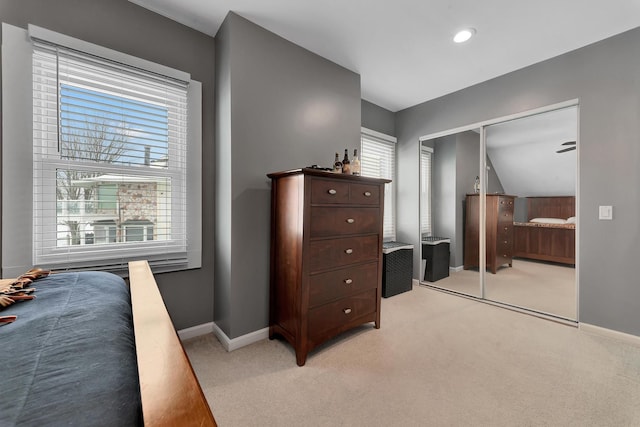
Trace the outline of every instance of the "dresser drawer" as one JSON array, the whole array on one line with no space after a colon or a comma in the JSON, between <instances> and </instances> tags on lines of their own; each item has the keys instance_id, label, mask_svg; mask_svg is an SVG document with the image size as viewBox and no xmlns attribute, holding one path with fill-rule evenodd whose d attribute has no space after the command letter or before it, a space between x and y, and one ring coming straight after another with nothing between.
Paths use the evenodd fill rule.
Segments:
<instances>
[{"instance_id":1,"label":"dresser drawer","mask_svg":"<svg viewBox=\"0 0 640 427\"><path fill-rule=\"evenodd\" d=\"M315 272L321 270L326 270L351 264L373 260L377 260L379 256L379 235L371 235L369 236L318 240L310 242L309 253L309 258L310 272Z\"/></svg>"},{"instance_id":2,"label":"dresser drawer","mask_svg":"<svg viewBox=\"0 0 640 427\"><path fill-rule=\"evenodd\" d=\"M377 278L378 268L378 262L374 262L367 264L344 268L310 276L309 281L309 304L311 308L333 300L339 299L352 294L361 292L367 289L372 289L377 287L378 282Z\"/></svg>"},{"instance_id":3,"label":"dresser drawer","mask_svg":"<svg viewBox=\"0 0 640 427\"><path fill-rule=\"evenodd\" d=\"M337 180L333 180L318 178L311 178L311 204L348 204L377 206L380 202L380 188L378 185L344 182Z\"/></svg>"},{"instance_id":4,"label":"dresser drawer","mask_svg":"<svg viewBox=\"0 0 640 427\"><path fill-rule=\"evenodd\" d=\"M378 205L380 202L380 187L376 185L364 184L357 184L353 183L355 184L350 184L350 203L354 204L369 205Z\"/></svg>"},{"instance_id":5,"label":"dresser drawer","mask_svg":"<svg viewBox=\"0 0 640 427\"><path fill-rule=\"evenodd\" d=\"M376 312L376 290L372 289L361 293L350 296L340 300L311 309L308 316L308 333L312 340L316 337L328 331L337 330L348 324L359 317Z\"/></svg>"},{"instance_id":6,"label":"dresser drawer","mask_svg":"<svg viewBox=\"0 0 640 427\"><path fill-rule=\"evenodd\" d=\"M499 240L496 245L496 251L497 255L507 257L511 257L513 252L513 241L509 240Z\"/></svg>"},{"instance_id":7,"label":"dresser drawer","mask_svg":"<svg viewBox=\"0 0 640 427\"><path fill-rule=\"evenodd\" d=\"M311 237L324 237L338 235L373 233L379 232L380 220L380 212L379 208L362 208L320 207L316 206L311 208L311 223L310 225Z\"/></svg>"},{"instance_id":8,"label":"dresser drawer","mask_svg":"<svg viewBox=\"0 0 640 427\"><path fill-rule=\"evenodd\" d=\"M311 178L311 204L349 204L349 182L342 182L335 180L328 180L317 178Z\"/></svg>"},{"instance_id":9,"label":"dresser drawer","mask_svg":"<svg viewBox=\"0 0 640 427\"><path fill-rule=\"evenodd\" d=\"M514 207L512 199L500 199L498 209L498 219L500 222L507 221L511 222L513 219Z\"/></svg>"},{"instance_id":10,"label":"dresser drawer","mask_svg":"<svg viewBox=\"0 0 640 427\"><path fill-rule=\"evenodd\" d=\"M506 225L511 225L513 221L513 210L509 211L510 210L502 210L499 212L498 221L498 228L502 228Z\"/></svg>"},{"instance_id":11,"label":"dresser drawer","mask_svg":"<svg viewBox=\"0 0 640 427\"><path fill-rule=\"evenodd\" d=\"M501 238L509 237L513 236L514 230L514 228L512 222L507 221L503 221L497 224L497 233L500 239Z\"/></svg>"},{"instance_id":12,"label":"dresser drawer","mask_svg":"<svg viewBox=\"0 0 640 427\"><path fill-rule=\"evenodd\" d=\"M509 198L500 198L499 203L499 210L502 211L508 211L513 212L514 206L514 204L513 199Z\"/></svg>"},{"instance_id":13,"label":"dresser drawer","mask_svg":"<svg viewBox=\"0 0 640 427\"><path fill-rule=\"evenodd\" d=\"M503 221L497 224L496 237L498 242L506 240L512 241L513 239L514 231L513 222Z\"/></svg>"},{"instance_id":14,"label":"dresser drawer","mask_svg":"<svg viewBox=\"0 0 640 427\"><path fill-rule=\"evenodd\" d=\"M497 236L496 241L496 247L498 248L498 252L502 251L504 249L499 249L501 248L505 248L504 251L507 248L513 248L513 238L509 236L509 237L502 235L504 236Z\"/></svg>"}]
</instances>

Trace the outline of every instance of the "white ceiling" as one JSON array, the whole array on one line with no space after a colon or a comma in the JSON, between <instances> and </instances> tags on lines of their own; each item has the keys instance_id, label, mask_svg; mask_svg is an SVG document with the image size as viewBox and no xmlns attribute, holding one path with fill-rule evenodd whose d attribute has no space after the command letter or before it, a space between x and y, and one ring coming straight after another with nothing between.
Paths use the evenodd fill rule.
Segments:
<instances>
[{"instance_id":1,"label":"white ceiling","mask_svg":"<svg viewBox=\"0 0 640 427\"><path fill-rule=\"evenodd\" d=\"M640 0L542 0L530 1L494 0L322 0L129 0L135 3L210 35L214 36L230 10L271 31L309 50L361 75L362 98L392 111L398 111L581 47L636 27L640 26ZM457 45L452 42L453 33L464 27L474 27L478 34L466 44Z\"/></svg>"}]
</instances>

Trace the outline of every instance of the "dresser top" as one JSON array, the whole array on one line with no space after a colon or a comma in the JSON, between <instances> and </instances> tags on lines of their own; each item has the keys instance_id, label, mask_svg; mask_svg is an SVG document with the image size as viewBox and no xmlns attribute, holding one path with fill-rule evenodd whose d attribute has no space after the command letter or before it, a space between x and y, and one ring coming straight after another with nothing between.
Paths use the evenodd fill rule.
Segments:
<instances>
[{"instance_id":1,"label":"dresser top","mask_svg":"<svg viewBox=\"0 0 640 427\"><path fill-rule=\"evenodd\" d=\"M276 172L267 174L268 177L272 179L276 179L288 176L302 174L312 176L317 176L326 178L347 180L351 181L371 183L390 183L392 180L350 175L346 174L336 173L320 169L310 168L301 168L287 171Z\"/></svg>"},{"instance_id":2,"label":"dresser top","mask_svg":"<svg viewBox=\"0 0 640 427\"><path fill-rule=\"evenodd\" d=\"M494 196L502 197L506 197L515 198L518 196L513 195L498 193L487 193L486 196L489 197L496 197ZM479 193L468 193L465 195L470 196L479 196Z\"/></svg>"}]
</instances>

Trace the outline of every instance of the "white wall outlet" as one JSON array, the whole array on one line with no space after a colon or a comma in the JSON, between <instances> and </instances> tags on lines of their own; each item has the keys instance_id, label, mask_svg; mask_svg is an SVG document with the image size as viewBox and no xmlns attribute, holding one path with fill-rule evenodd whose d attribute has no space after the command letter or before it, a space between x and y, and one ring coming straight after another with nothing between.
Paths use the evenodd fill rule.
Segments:
<instances>
[{"instance_id":1,"label":"white wall outlet","mask_svg":"<svg viewBox=\"0 0 640 427\"><path fill-rule=\"evenodd\" d=\"M599 220L612 220L613 218L613 207L611 206L599 206Z\"/></svg>"}]
</instances>

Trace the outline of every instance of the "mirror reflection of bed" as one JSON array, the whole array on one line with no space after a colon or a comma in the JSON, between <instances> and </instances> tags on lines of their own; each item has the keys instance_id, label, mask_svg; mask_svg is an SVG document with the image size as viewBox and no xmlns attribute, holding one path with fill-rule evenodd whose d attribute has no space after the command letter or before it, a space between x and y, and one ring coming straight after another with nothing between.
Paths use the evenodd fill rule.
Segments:
<instances>
[{"instance_id":1,"label":"mirror reflection of bed","mask_svg":"<svg viewBox=\"0 0 640 427\"><path fill-rule=\"evenodd\" d=\"M513 227L513 268L501 268L498 273L486 279L486 298L517 306L524 306L533 310L569 319L576 319L575 268L575 231L576 221L574 196L550 196L517 198Z\"/></svg>"},{"instance_id":2,"label":"mirror reflection of bed","mask_svg":"<svg viewBox=\"0 0 640 427\"><path fill-rule=\"evenodd\" d=\"M575 196L556 196L552 197L526 197L527 222L520 222L514 221L514 257L547 261L563 264L575 265L575 227L576 223L575 208Z\"/></svg>"},{"instance_id":3,"label":"mirror reflection of bed","mask_svg":"<svg viewBox=\"0 0 640 427\"><path fill-rule=\"evenodd\" d=\"M499 266L493 275L488 267L485 280L485 299L524 308L570 320L576 320L575 261L575 231L576 221L574 196L553 196L551 197L533 197L517 198L513 226L513 258L510 267L508 263ZM476 296L479 288L478 269L473 268L467 270L451 271L449 277L431 284L456 292Z\"/></svg>"}]
</instances>

